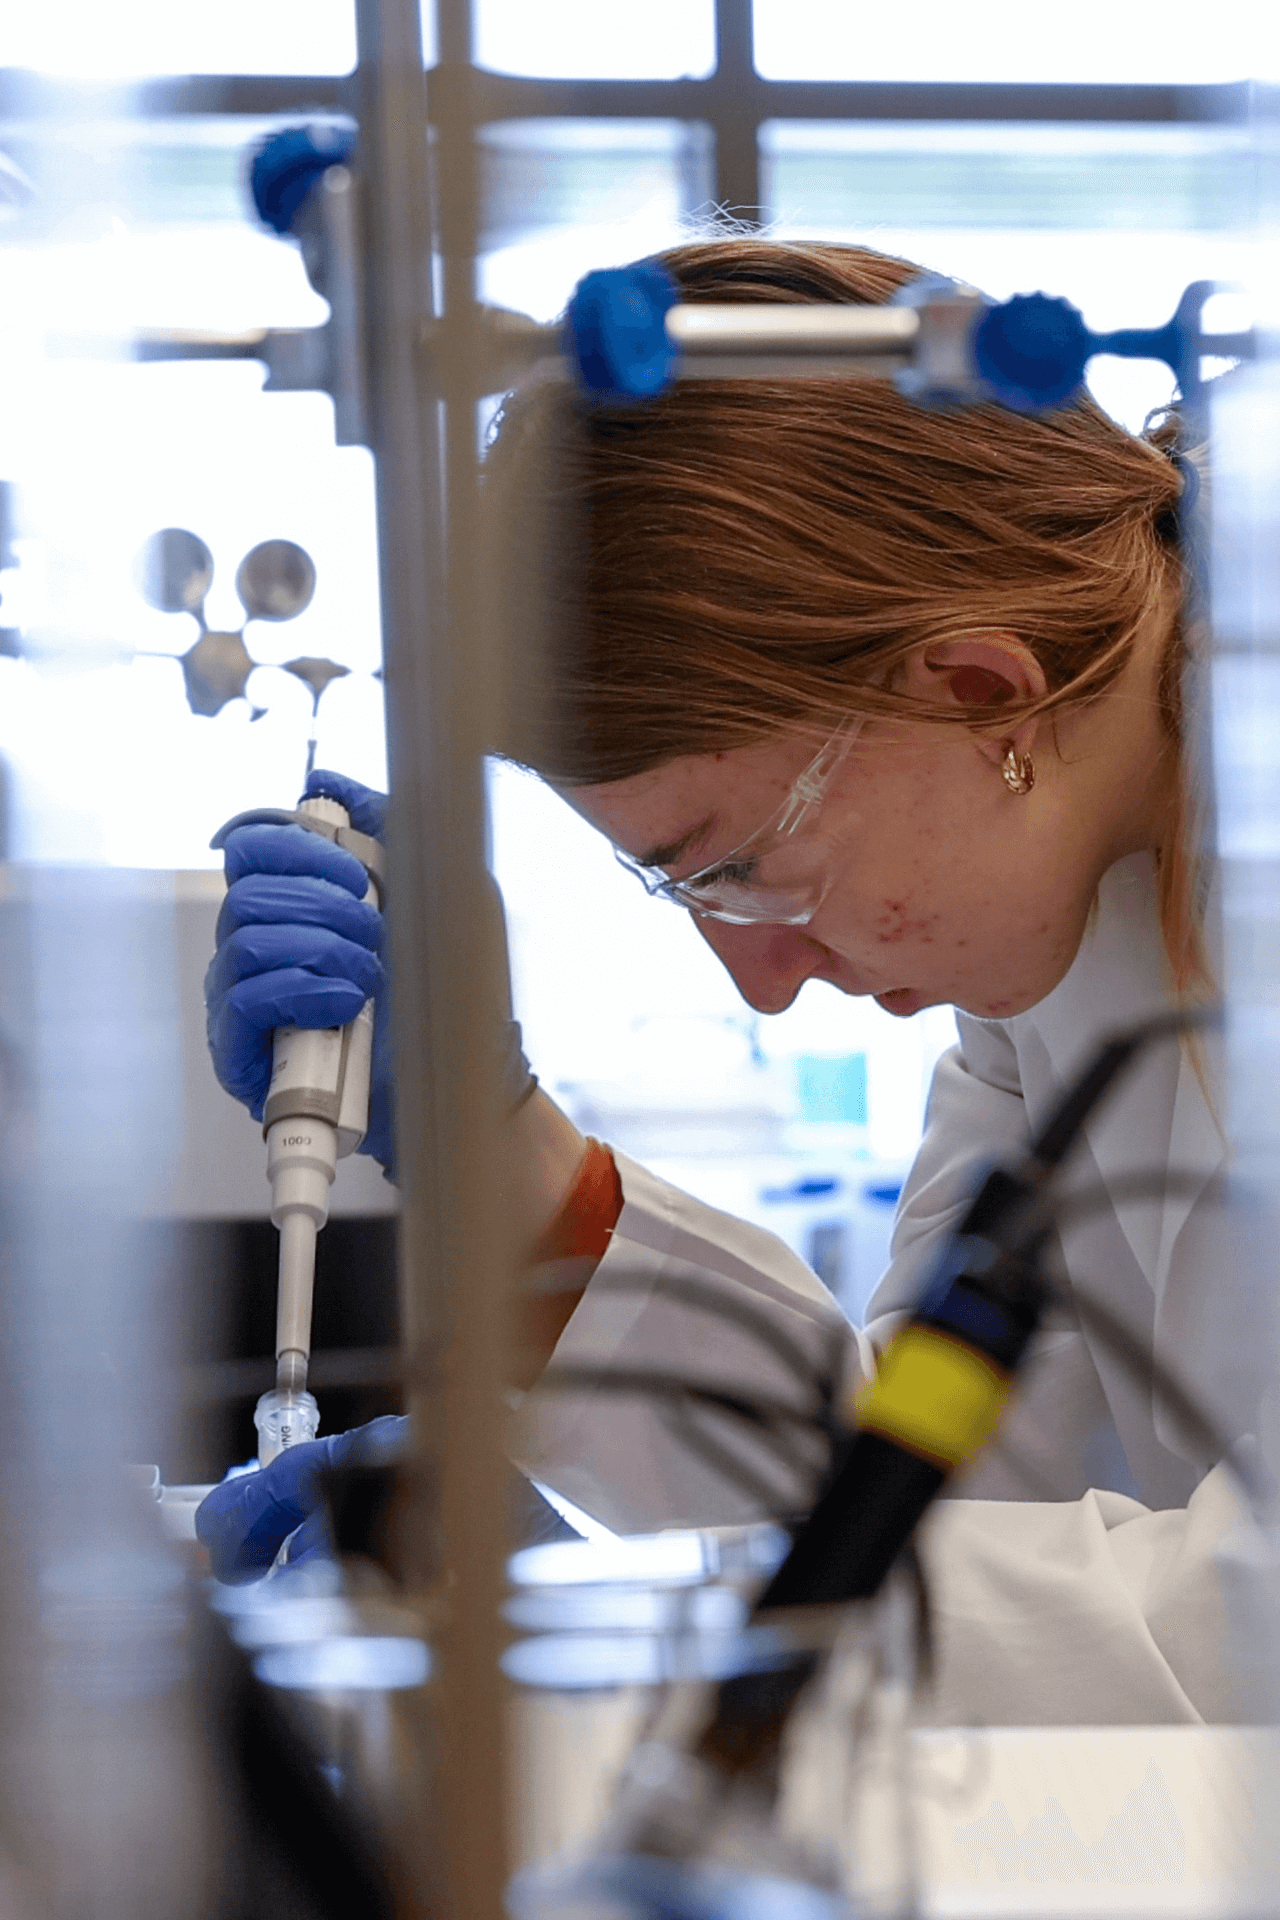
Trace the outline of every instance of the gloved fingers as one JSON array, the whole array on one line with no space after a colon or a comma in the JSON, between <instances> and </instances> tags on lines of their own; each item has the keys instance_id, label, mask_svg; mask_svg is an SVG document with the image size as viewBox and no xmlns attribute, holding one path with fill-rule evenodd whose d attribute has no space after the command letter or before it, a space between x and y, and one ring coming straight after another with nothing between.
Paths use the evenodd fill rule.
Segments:
<instances>
[{"instance_id":1,"label":"gloved fingers","mask_svg":"<svg viewBox=\"0 0 1280 1920\"><path fill-rule=\"evenodd\" d=\"M312 1513L297 1530L289 1544L287 1564L292 1567L311 1560L331 1559L335 1553L327 1509L322 1506Z\"/></svg>"},{"instance_id":2,"label":"gloved fingers","mask_svg":"<svg viewBox=\"0 0 1280 1920\"><path fill-rule=\"evenodd\" d=\"M331 1437L329 1463L332 1467L393 1465L404 1455L409 1443L409 1415L383 1415L362 1426Z\"/></svg>"},{"instance_id":3,"label":"gloved fingers","mask_svg":"<svg viewBox=\"0 0 1280 1920\"><path fill-rule=\"evenodd\" d=\"M218 947L205 977L205 998L211 1001L243 980L282 969L301 968L323 977L347 980L368 998L378 997L386 982L379 959L364 946L348 940L326 928L289 925L251 925L240 928Z\"/></svg>"},{"instance_id":4,"label":"gloved fingers","mask_svg":"<svg viewBox=\"0 0 1280 1920\"><path fill-rule=\"evenodd\" d=\"M285 1450L269 1467L231 1479L214 1488L197 1509L195 1520L197 1537L209 1548L214 1576L225 1583L240 1584L258 1577L272 1564L284 1539L304 1522L316 1506L315 1471L328 1457L327 1442L313 1440Z\"/></svg>"},{"instance_id":5,"label":"gloved fingers","mask_svg":"<svg viewBox=\"0 0 1280 1920\"><path fill-rule=\"evenodd\" d=\"M328 770L316 769L308 776L303 798L322 796L334 799L346 809L352 825L357 831L381 839L384 833L388 797L344 775Z\"/></svg>"},{"instance_id":6,"label":"gloved fingers","mask_svg":"<svg viewBox=\"0 0 1280 1920\"><path fill-rule=\"evenodd\" d=\"M326 929L375 953L381 950L384 928L382 917L375 907L352 897L350 892L321 878L257 873L247 875L231 886L221 906L214 937L219 948L234 932L247 925L314 926Z\"/></svg>"},{"instance_id":7,"label":"gloved fingers","mask_svg":"<svg viewBox=\"0 0 1280 1920\"><path fill-rule=\"evenodd\" d=\"M374 1032L367 1131L357 1151L374 1159L381 1165L387 1178L395 1182L397 1168L395 1113L395 1043L391 1010L391 998L389 987L379 1000Z\"/></svg>"},{"instance_id":8,"label":"gloved fingers","mask_svg":"<svg viewBox=\"0 0 1280 1920\"><path fill-rule=\"evenodd\" d=\"M368 875L358 859L323 836L296 825L253 824L240 827L228 836L223 850L226 876L229 886L250 874L306 875L325 880L360 899L368 888Z\"/></svg>"},{"instance_id":9,"label":"gloved fingers","mask_svg":"<svg viewBox=\"0 0 1280 1920\"><path fill-rule=\"evenodd\" d=\"M330 1468L353 1467L379 1467L393 1464L404 1455L408 1442L409 1416L389 1415L380 1417L362 1427L329 1437L327 1463ZM333 1557L334 1545L327 1507L318 1497L314 1509L290 1542L287 1563L294 1566L308 1560Z\"/></svg>"},{"instance_id":10,"label":"gloved fingers","mask_svg":"<svg viewBox=\"0 0 1280 1920\"><path fill-rule=\"evenodd\" d=\"M391 1464L401 1456L408 1441L408 1416L383 1416L360 1428L285 1449L267 1468L229 1479L213 1489L196 1511L196 1536L209 1548L215 1577L227 1584L241 1584L259 1577L272 1565L284 1540L293 1533L289 1554L289 1565L333 1553L327 1512L320 1492L319 1473L326 1467Z\"/></svg>"},{"instance_id":11,"label":"gloved fingers","mask_svg":"<svg viewBox=\"0 0 1280 1920\"><path fill-rule=\"evenodd\" d=\"M368 996L346 979L320 977L301 968L286 968L245 979L209 1004L207 1024L209 1044L220 1083L229 1094L249 1105L254 1117L260 1120L271 1069L271 1035L276 1027L330 1028L344 1026L357 1016Z\"/></svg>"},{"instance_id":12,"label":"gloved fingers","mask_svg":"<svg viewBox=\"0 0 1280 1920\"><path fill-rule=\"evenodd\" d=\"M231 1028L238 1024L257 1033L269 1033L280 1025L314 1029L344 1026L356 1017L368 996L349 980L318 975L301 968L286 967L267 974L256 975L238 983L211 1006L215 1037L222 1041L217 1028L228 1022L227 1040L232 1039Z\"/></svg>"},{"instance_id":13,"label":"gloved fingers","mask_svg":"<svg viewBox=\"0 0 1280 1920\"><path fill-rule=\"evenodd\" d=\"M225 1001L208 1004L206 1020L207 1041L218 1082L230 1096L247 1107L253 1120L262 1122L273 1066L273 1051L271 1033L253 1026Z\"/></svg>"}]
</instances>

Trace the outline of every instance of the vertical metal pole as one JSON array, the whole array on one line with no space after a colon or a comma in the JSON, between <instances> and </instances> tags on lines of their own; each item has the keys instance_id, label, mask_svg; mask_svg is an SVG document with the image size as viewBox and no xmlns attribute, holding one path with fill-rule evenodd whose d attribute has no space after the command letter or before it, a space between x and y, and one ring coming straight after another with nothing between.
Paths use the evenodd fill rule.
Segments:
<instances>
[{"instance_id":1,"label":"vertical metal pole","mask_svg":"<svg viewBox=\"0 0 1280 1920\"><path fill-rule=\"evenodd\" d=\"M753 0L715 0L717 59L715 87L715 205L729 218L755 220L760 216L757 105L761 90L753 60Z\"/></svg>"},{"instance_id":2,"label":"vertical metal pole","mask_svg":"<svg viewBox=\"0 0 1280 1920\"><path fill-rule=\"evenodd\" d=\"M437 1677L439 1755L432 1795L449 1914L460 1920L499 1920L506 1872L503 1695L498 1666L505 1470L501 1416L506 1354L507 1253L489 1036L497 992L484 918L482 753L500 678L478 610L477 338L474 285L477 184L470 70L470 0L438 0L440 61L450 72L432 134L438 220L433 220L417 0L358 0L361 163L366 185L370 354L393 810L390 907L398 1064L400 1176L404 1200L403 1288L416 1432L423 1462L417 1536L426 1542L439 1526ZM441 258L442 310L430 320L432 239ZM412 1911L426 1908L425 1879Z\"/></svg>"},{"instance_id":3,"label":"vertical metal pole","mask_svg":"<svg viewBox=\"0 0 1280 1920\"><path fill-rule=\"evenodd\" d=\"M138 1914L195 1915L212 1888L206 1789L189 1684L182 1568L124 1474L141 1426L158 1438L152 1410L165 1395L175 1362L167 1304L130 1220L167 1182L183 1081L171 901L147 896L136 876L100 870L33 867L6 888L0 911L0 1018L9 1048L0 1134L0 1523L4 1564L0 1600L0 1908L72 1920L129 1920Z\"/></svg>"},{"instance_id":4,"label":"vertical metal pole","mask_svg":"<svg viewBox=\"0 0 1280 1920\"><path fill-rule=\"evenodd\" d=\"M123 1465L171 1457L173 1429L163 1414L177 1362L178 1309L135 1225L169 1193L182 1123L183 1054L173 895L162 879L105 869L90 863L0 867L0 1896L0 1911L58 1920L132 1920L143 1913L183 1920L214 1908L218 1895L214 1812L191 1687L183 1569ZM111 512L87 526L76 512L90 482L101 497L120 477L110 370L42 356L47 318L16 283L7 292L19 318L2 347L4 389L44 395L42 445L21 455L22 517L50 564L41 631L66 664L68 714L83 696L100 632L73 581L93 577ZM119 779L118 744L108 726L84 734L70 721L45 751L38 782L16 775L14 797L37 846L59 796L81 781L106 794ZM42 197L63 205L91 204L104 178L61 139L75 114L56 106L32 153ZM113 117L136 125L144 102L125 89L101 102ZM75 408L56 404L55 385L79 396Z\"/></svg>"},{"instance_id":5,"label":"vertical metal pole","mask_svg":"<svg viewBox=\"0 0 1280 1920\"><path fill-rule=\"evenodd\" d=\"M1267 1723L1280 1717L1280 1508L1275 1491L1280 1460L1280 1356L1275 1308L1276 1243L1280 1230L1280 1116L1275 1095L1280 1069L1280 566L1280 358L1273 349L1280 299L1268 270L1280 224L1275 162L1280 156L1280 119L1266 94L1254 100L1253 133L1258 158L1254 277L1255 318L1264 348L1257 362L1212 387L1213 462L1211 595L1214 762L1223 901L1226 1004L1226 1126L1230 1147L1228 1196L1235 1208L1236 1258L1252 1267L1255 1297L1221 1318L1220 1346L1199 1356L1213 1388L1215 1358L1226 1375L1242 1354L1265 1354L1270 1386L1264 1395L1259 1434L1273 1489L1264 1519L1270 1551L1234 1550L1229 1538L1218 1555L1230 1633L1224 1652L1244 1717ZM1249 1785L1249 1813L1258 1837L1253 1856L1262 1861L1278 1820L1275 1770L1265 1767Z\"/></svg>"}]
</instances>

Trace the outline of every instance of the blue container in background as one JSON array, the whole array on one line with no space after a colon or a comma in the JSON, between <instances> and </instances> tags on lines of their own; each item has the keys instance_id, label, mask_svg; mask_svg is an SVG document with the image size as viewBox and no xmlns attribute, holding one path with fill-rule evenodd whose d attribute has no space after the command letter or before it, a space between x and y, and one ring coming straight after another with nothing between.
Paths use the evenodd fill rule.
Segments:
<instances>
[{"instance_id":1,"label":"blue container in background","mask_svg":"<svg viewBox=\"0 0 1280 1920\"><path fill-rule=\"evenodd\" d=\"M839 1057L801 1055L796 1058L797 1094L800 1120L815 1124L867 1124L867 1058L864 1052Z\"/></svg>"}]
</instances>

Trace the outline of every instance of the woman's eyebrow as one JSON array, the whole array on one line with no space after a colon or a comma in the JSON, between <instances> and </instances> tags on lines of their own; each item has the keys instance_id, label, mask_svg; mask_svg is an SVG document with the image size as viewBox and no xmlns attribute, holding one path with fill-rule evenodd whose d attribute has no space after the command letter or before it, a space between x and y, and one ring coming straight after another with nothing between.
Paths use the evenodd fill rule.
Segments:
<instances>
[{"instance_id":1,"label":"woman's eyebrow","mask_svg":"<svg viewBox=\"0 0 1280 1920\"><path fill-rule=\"evenodd\" d=\"M666 868L678 861L707 838L717 824L718 816L713 812L702 821L674 840L656 846L637 857L636 864L644 868L657 867Z\"/></svg>"}]
</instances>

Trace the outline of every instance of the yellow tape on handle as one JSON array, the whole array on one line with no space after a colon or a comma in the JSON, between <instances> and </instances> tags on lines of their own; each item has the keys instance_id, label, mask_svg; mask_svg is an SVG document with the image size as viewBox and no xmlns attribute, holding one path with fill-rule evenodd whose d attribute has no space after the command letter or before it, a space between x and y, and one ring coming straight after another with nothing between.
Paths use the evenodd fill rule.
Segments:
<instances>
[{"instance_id":1,"label":"yellow tape on handle","mask_svg":"<svg viewBox=\"0 0 1280 1920\"><path fill-rule=\"evenodd\" d=\"M948 1472L970 1460L990 1438L1003 1412L1011 1390L1011 1377L996 1363L966 1343L937 1328L912 1323L899 1334L882 1355L877 1376L857 1397L859 1428L881 1435Z\"/></svg>"}]
</instances>

